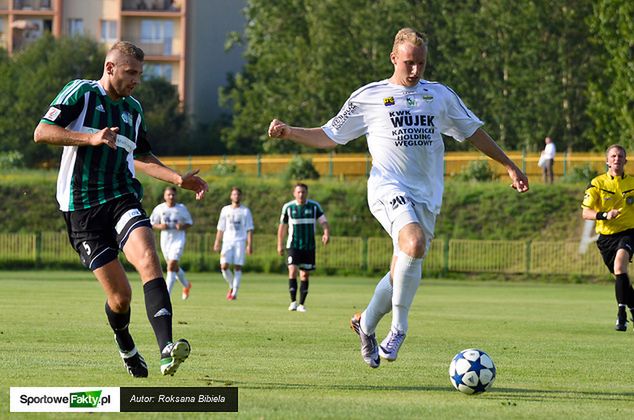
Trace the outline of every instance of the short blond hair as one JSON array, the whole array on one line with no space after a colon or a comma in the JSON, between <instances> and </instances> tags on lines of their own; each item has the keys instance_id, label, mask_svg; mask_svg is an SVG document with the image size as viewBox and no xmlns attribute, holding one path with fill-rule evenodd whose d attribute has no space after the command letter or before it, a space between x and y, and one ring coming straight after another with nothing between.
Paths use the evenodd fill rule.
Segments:
<instances>
[{"instance_id":1,"label":"short blond hair","mask_svg":"<svg viewBox=\"0 0 634 420\"><path fill-rule=\"evenodd\" d=\"M108 56L118 53L124 56L132 57L140 62L144 62L144 53L142 49L131 43L127 41L118 41L109 49Z\"/></svg>"},{"instance_id":2,"label":"short blond hair","mask_svg":"<svg viewBox=\"0 0 634 420\"><path fill-rule=\"evenodd\" d=\"M407 42L417 46L427 45L427 38L424 34L413 29L408 27L399 30L396 34L394 40L393 48L392 52L396 52L399 45Z\"/></svg>"},{"instance_id":3,"label":"short blond hair","mask_svg":"<svg viewBox=\"0 0 634 420\"><path fill-rule=\"evenodd\" d=\"M627 155L627 153L625 149L622 145L618 144L611 144L606 150L606 156L609 155L610 150L615 149L617 149L623 152L624 157L628 156Z\"/></svg>"}]
</instances>

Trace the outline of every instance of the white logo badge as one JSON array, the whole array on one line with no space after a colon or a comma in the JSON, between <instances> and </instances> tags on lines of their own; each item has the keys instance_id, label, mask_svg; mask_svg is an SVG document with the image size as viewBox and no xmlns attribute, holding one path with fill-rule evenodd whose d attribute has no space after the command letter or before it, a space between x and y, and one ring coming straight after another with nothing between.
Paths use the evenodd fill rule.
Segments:
<instances>
[{"instance_id":1,"label":"white logo badge","mask_svg":"<svg viewBox=\"0 0 634 420\"><path fill-rule=\"evenodd\" d=\"M121 117L124 123L125 123L128 125L132 125L132 115L128 112L126 111L121 114Z\"/></svg>"},{"instance_id":2,"label":"white logo badge","mask_svg":"<svg viewBox=\"0 0 634 420\"><path fill-rule=\"evenodd\" d=\"M58 109L54 107L50 107L46 114L45 113L44 119L50 120L51 121L55 121L61 113L61 110Z\"/></svg>"}]
</instances>

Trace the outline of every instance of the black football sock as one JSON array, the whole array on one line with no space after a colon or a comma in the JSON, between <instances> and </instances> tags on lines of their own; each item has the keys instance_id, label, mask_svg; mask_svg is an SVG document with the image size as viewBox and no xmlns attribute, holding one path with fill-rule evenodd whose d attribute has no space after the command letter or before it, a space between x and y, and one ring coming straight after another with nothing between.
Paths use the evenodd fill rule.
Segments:
<instances>
[{"instance_id":1,"label":"black football sock","mask_svg":"<svg viewBox=\"0 0 634 420\"><path fill-rule=\"evenodd\" d=\"M296 301L297 289L297 280L295 279L289 279L289 290L291 301L294 302Z\"/></svg>"},{"instance_id":2,"label":"black football sock","mask_svg":"<svg viewBox=\"0 0 634 420\"><path fill-rule=\"evenodd\" d=\"M629 290L631 287L627 272L622 274L617 274L615 281L615 291L616 299L620 309L622 307L624 312L626 304L628 304ZM621 309L618 310L621 311Z\"/></svg>"},{"instance_id":3,"label":"black football sock","mask_svg":"<svg viewBox=\"0 0 634 420\"><path fill-rule=\"evenodd\" d=\"M305 281L300 281L300 305L303 305L306 299L308 292L309 283L308 279Z\"/></svg>"},{"instance_id":4,"label":"black football sock","mask_svg":"<svg viewBox=\"0 0 634 420\"><path fill-rule=\"evenodd\" d=\"M135 346L134 342L128 330L131 314L130 309L125 313L114 313L107 303L105 305L105 310L109 323L115 334L115 338L120 350L123 352L131 351Z\"/></svg>"},{"instance_id":5,"label":"black football sock","mask_svg":"<svg viewBox=\"0 0 634 420\"><path fill-rule=\"evenodd\" d=\"M160 351L172 340L172 306L166 284L164 279L160 277L144 284L143 288L144 290L146 311L149 321L154 331Z\"/></svg>"}]
</instances>

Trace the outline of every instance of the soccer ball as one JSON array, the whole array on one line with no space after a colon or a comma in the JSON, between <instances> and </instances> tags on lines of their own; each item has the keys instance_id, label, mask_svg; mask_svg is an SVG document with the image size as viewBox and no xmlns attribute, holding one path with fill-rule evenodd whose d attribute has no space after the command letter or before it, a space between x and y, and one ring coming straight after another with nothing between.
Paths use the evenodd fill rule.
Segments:
<instances>
[{"instance_id":1,"label":"soccer ball","mask_svg":"<svg viewBox=\"0 0 634 420\"><path fill-rule=\"evenodd\" d=\"M476 394L481 393L489 389L495 380L496 374L496 369L492 359L484 351L476 349L467 349L458 353L453 359L449 368L449 375L451 382L456 389L465 394Z\"/></svg>"}]
</instances>

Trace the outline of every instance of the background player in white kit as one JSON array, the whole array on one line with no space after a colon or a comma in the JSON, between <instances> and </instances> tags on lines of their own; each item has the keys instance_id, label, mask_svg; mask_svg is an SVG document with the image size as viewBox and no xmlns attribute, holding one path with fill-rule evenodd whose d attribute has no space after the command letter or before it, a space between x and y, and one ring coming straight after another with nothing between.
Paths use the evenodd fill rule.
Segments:
<instances>
[{"instance_id":1,"label":"background player in white kit","mask_svg":"<svg viewBox=\"0 0 634 420\"><path fill-rule=\"evenodd\" d=\"M160 244L162 252L167 264L167 275L165 280L170 294L175 281L178 279L183 286L182 298L184 300L188 299L191 287L191 282L186 279L185 272L179 265L179 261L182 256L186 242L186 230L191 227L193 223L192 218L187 208L184 204L176 202L176 189L169 185L164 191L164 198L165 202L160 204L153 209L150 219L153 228L160 231Z\"/></svg>"},{"instance_id":2,"label":"background player in white kit","mask_svg":"<svg viewBox=\"0 0 634 420\"><path fill-rule=\"evenodd\" d=\"M461 142L467 140L486 155L505 166L515 189L520 192L528 191L528 179L481 127L483 123L471 112L451 89L439 83L422 80L428 54L426 40L422 34L410 28L403 28L396 34L390 58L395 70L391 78L363 86L352 94L336 116L321 127L310 128L292 127L274 118L267 131L270 137L285 139L304 145L320 148L333 148L365 135L372 158L372 167L368 183L368 202L371 212L392 238L394 250L390 271L379 281L369 305L362 314L355 314L351 321L351 327L360 336L362 359L371 367L378 368L381 358L394 362L408 330L408 313L422 276L422 261L432 239L437 215L440 210L444 185L444 146L441 133ZM389 311L393 311L391 327L385 339L378 345L375 335L377 324Z\"/></svg>"},{"instance_id":3,"label":"background player in white kit","mask_svg":"<svg viewBox=\"0 0 634 420\"><path fill-rule=\"evenodd\" d=\"M223 207L220 214L217 226L217 232L214 244L214 251L220 251L221 257L220 256L221 271L222 275L229 287L227 295L227 300L236 300L241 281L242 273L242 268L245 262L245 254L252 255L252 246L254 225L251 212L247 207L241 204L242 191L237 187L233 187L230 194L231 204ZM229 268L233 265L233 272Z\"/></svg>"}]
</instances>

